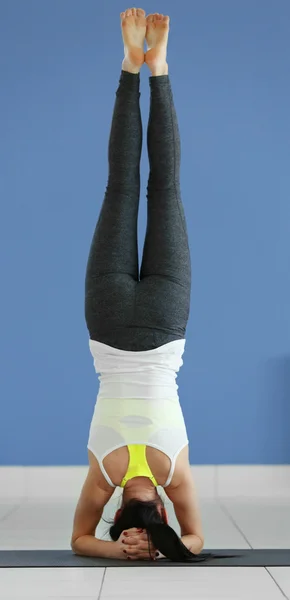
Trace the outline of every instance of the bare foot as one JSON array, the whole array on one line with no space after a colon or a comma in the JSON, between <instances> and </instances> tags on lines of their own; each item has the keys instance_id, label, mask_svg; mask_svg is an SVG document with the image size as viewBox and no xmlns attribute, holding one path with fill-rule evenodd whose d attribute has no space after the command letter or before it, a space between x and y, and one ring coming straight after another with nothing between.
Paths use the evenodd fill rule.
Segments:
<instances>
[{"instance_id":1,"label":"bare foot","mask_svg":"<svg viewBox=\"0 0 290 600\"><path fill-rule=\"evenodd\" d=\"M161 75L168 74L167 53L167 48L169 32L169 26L170 18L161 14L156 13L147 16L147 22L146 41L149 49L145 55L145 61L153 75Z\"/></svg>"},{"instance_id":2,"label":"bare foot","mask_svg":"<svg viewBox=\"0 0 290 600\"><path fill-rule=\"evenodd\" d=\"M125 57L122 66L123 70L133 73L139 73L141 68L145 61L144 44L146 33L146 16L145 10L133 8L121 13L121 22L124 45Z\"/></svg>"}]
</instances>

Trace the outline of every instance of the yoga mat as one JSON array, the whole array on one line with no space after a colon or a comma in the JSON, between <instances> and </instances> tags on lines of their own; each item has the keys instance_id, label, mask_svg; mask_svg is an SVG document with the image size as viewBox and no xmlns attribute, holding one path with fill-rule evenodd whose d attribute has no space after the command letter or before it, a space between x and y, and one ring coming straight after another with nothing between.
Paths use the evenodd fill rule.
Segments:
<instances>
[{"instance_id":1,"label":"yoga mat","mask_svg":"<svg viewBox=\"0 0 290 600\"><path fill-rule=\"evenodd\" d=\"M173 562L163 558L155 561L133 561L86 557L76 555L68 550L32 550L0 551L0 568L19 567L19 568L40 567L98 567L102 568L111 567L125 567L132 568L135 566L160 568L167 566L173 567L184 566L190 567L217 566L261 567L274 566L290 566L290 549L265 549L255 550L251 549L241 550L204 550L201 554L210 552L222 557L224 555L233 555L233 558L222 558L209 560L199 563L181 563Z\"/></svg>"}]
</instances>

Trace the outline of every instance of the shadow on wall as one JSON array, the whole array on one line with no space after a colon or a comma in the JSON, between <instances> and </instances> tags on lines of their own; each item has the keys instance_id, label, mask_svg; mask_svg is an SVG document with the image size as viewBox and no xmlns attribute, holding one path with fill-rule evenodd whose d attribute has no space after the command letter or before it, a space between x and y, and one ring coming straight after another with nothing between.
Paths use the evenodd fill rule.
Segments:
<instances>
[{"instance_id":1,"label":"shadow on wall","mask_svg":"<svg viewBox=\"0 0 290 600\"><path fill-rule=\"evenodd\" d=\"M266 424L265 437L264 441L272 450L267 464L290 464L290 355L280 356L267 360L264 366L263 385L261 397L261 405L259 402L259 408L262 412L263 418L260 420ZM265 456L268 451L264 448Z\"/></svg>"}]
</instances>

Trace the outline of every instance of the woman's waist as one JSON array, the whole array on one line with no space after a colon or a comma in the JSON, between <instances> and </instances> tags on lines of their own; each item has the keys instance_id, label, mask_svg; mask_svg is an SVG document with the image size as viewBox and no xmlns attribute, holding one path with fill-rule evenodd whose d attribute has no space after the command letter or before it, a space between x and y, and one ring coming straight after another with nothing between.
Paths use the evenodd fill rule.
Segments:
<instances>
[{"instance_id":1,"label":"woman's waist","mask_svg":"<svg viewBox=\"0 0 290 600\"><path fill-rule=\"evenodd\" d=\"M184 418L179 399L163 398L146 399L142 398L103 398L98 395L92 420L95 425L97 424L114 429L120 429L123 433L130 429L139 430L139 433L151 435L157 430L161 429L184 428Z\"/></svg>"},{"instance_id":2,"label":"woman's waist","mask_svg":"<svg viewBox=\"0 0 290 600\"><path fill-rule=\"evenodd\" d=\"M131 374L128 376L112 374L114 375L99 376L100 385L98 397L103 398L117 398L119 399L138 398L146 400L163 399L179 400L178 393L178 386L175 377L151 377L143 373Z\"/></svg>"}]
</instances>

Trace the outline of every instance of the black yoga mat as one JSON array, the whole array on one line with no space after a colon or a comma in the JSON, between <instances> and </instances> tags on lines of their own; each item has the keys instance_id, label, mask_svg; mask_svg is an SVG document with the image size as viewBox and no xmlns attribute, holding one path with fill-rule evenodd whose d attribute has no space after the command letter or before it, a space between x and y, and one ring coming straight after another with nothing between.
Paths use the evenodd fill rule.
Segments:
<instances>
[{"instance_id":1,"label":"black yoga mat","mask_svg":"<svg viewBox=\"0 0 290 600\"><path fill-rule=\"evenodd\" d=\"M204 550L201 554L209 552L217 555L221 558L215 559L207 560L197 563L181 563L173 562L163 558L155 561L132 561L85 557L76 555L68 550L33 550L0 551L0 567L4 568L55 567L125 567L132 568L135 566L160 568L167 566L173 567L184 566L190 567L217 566L261 567L274 566L290 566L290 549L265 549L255 550L251 549L241 550ZM222 558L229 555L233 558Z\"/></svg>"}]
</instances>

